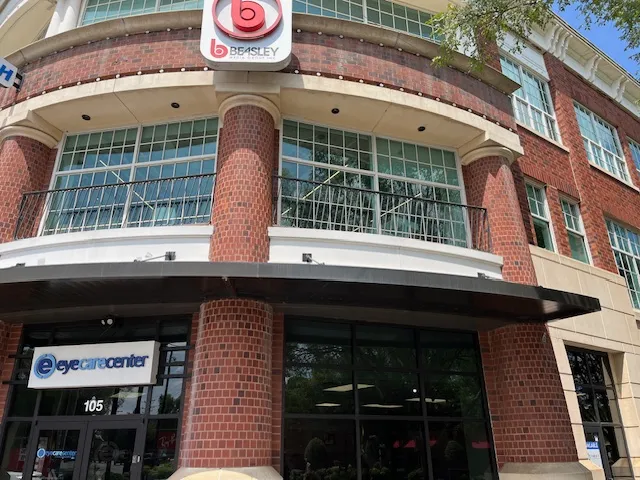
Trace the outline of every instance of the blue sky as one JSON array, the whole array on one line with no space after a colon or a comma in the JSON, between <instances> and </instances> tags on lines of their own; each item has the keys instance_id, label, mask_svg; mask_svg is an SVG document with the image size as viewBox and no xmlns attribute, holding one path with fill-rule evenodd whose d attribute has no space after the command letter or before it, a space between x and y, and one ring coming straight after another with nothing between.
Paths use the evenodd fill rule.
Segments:
<instances>
[{"instance_id":1,"label":"blue sky","mask_svg":"<svg viewBox=\"0 0 640 480\"><path fill-rule=\"evenodd\" d=\"M583 18L574 8L568 8L562 12L558 12L563 19L624 68L633 75L636 75L640 68L636 63L629 59L631 51L625 51L625 43L619 39L620 36L614 25L610 24L602 26L596 25L592 25L590 30L583 29Z\"/></svg>"}]
</instances>

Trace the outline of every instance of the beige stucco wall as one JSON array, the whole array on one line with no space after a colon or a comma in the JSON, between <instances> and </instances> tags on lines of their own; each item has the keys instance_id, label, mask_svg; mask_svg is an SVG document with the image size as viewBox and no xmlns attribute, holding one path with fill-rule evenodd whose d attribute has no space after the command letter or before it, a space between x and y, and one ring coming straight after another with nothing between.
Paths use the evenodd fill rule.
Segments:
<instances>
[{"instance_id":1,"label":"beige stucco wall","mask_svg":"<svg viewBox=\"0 0 640 480\"><path fill-rule=\"evenodd\" d=\"M640 480L640 330L636 321L640 322L640 312L634 311L631 305L624 278L620 276L531 245L532 256L539 284L545 287L582 294L598 298L602 307L601 312L549 322L549 332L556 356L572 424L580 461L591 469L597 468L588 458L580 413L572 375L567 356L565 344L608 353L612 369L621 415L621 419L634 468L635 478ZM593 478L605 478L600 468Z\"/></svg>"}]
</instances>

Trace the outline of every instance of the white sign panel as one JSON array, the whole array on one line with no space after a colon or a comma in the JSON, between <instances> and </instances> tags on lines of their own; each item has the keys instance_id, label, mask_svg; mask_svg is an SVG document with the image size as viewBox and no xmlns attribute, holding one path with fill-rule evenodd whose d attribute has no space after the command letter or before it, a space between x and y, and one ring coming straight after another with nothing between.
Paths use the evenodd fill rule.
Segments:
<instances>
[{"instance_id":1,"label":"white sign panel","mask_svg":"<svg viewBox=\"0 0 640 480\"><path fill-rule=\"evenodd\" d=\"M13 87L18 73L18 69L13 65L5 60L4 58L0 57L0 86L7 88Z\"/></svg>"},{"instance_id":2,"label":"white sign panel","mask_svg":"<svg viewBox=\"0 0 640 480\"><path fill-rule=\"evenodd\" d=\"M159 343L154 341L144 341L140 342L131 342L45 347L35 347L28 388L41 389L136 385L155 384L159 358Z\"/></svg>"},{"instance_id":3,"label":"white sign panel","mask_svg":"<svg viewBox=\"0 0 640 480\"><path fill-rule=\"evenodd\" d=\"M603 467L601 454L598 441L586 441L587 447L588 458L595 464L601 468Z\"/></svg>"},{"instance_id":4,"label":"white sign panel","mask_svg":"<svg viewBox=\"0 0 640 480\"><path fill-rule=\"evenodd\" d=\"M292 46L292 0L205 0L204 2L200 49L208 64L216 70L252 70L277 71L289 64Z\"/></svg>"}]
</instances>

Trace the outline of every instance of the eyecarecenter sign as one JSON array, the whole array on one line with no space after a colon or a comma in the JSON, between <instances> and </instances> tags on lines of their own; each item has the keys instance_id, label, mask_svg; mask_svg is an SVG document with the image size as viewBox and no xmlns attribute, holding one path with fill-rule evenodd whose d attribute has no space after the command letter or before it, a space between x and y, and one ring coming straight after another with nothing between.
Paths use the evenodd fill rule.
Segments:
<instances>
[{"instance_id":1,"label":"eyecarecenter sign","mask_svg":"<svg viewBox=\"0 0 640 480\"><path fill-rule=\"evenodd\" d=\"M211 67L218 70L248 70L277 71L289 64L291 54L292 34L292 0L205 0L204 4L200 46L201 52Z\"/></svg>"},{"instance_id":2,"label":"eyecarecenter sign","mask_svg":"<svg viewBox=\"0 0 640 480\"><path fill-rule=\"evenodd\" d=\"M129 342L98 344L40 347L35 348L28 384L28 388L40 389L138 385L155 384L159 360L159 343L154 341L142 341L140 342Z\"/></svg>"}]
</instances>

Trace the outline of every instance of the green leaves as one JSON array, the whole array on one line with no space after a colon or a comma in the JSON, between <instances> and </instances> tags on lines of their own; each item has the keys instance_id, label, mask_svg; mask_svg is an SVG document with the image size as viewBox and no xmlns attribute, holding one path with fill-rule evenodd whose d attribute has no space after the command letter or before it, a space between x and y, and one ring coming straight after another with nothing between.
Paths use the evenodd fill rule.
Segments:
<instances>
[{"instance_id":1,"label":"green leaves","mask_svg":"<svg viewBox=\"0 0 640 480\"><path fill-rule=\"evenodd\" d=\"M433 59L435 64L440 66L447 65L455 51L462 52L472 58L472 70L482 69L491 59L495 59L495 44L503 40L508 31L521 38L528 38L534 27L544 28L553 16L551 9L554 4L554 0L470 0L465 3L449 4L447 10L434 16L429 23L441 38L441 54ZM594 24L601 25L608 22L613 22L620 32L621 39L627 43L627 50L634 50L640 47L640 0L556 0L556 5L562 10L573 4L584 17L587 28ZM640 52L632 54L632 58L640 64ZM515 46L516 53L521 47Z\"/></svg>"}]
</instances>

